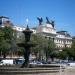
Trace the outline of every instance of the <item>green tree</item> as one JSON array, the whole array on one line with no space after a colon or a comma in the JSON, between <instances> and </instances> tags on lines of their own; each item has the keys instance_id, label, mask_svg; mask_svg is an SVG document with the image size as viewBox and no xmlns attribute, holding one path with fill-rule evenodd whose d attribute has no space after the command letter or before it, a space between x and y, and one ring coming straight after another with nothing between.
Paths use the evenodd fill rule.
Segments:
<instances>
[{"instance_id":1,"label":"green tree","mask_svg":"<svg viewBox=\"0 0 75 75\"><path fill-rule=\"evenodd\" d=\"M1 39L0 44L0 50L2 53L3 54L3 58L6 58L6 55L11 48L12 46L13 34L13 29L10 27L4 26L6 27L0 28L0 41Z\"/></svg>"},{"instance_id":2,"label":"green tree","mask_svg":"<svg viewBox=\"0 0 75 75\"><path fill-rule=\"evenodd\" d=\"M60 59L65 59L69 56L68 55L66 51L60 51L57 53L57 57Z\"/></svg>"},{"instance_id":3,"label":"green tree","mask_svg":"<svg viewBox=\"0 0 75 75\"><path fill-rule=\"evenodd\" d=\"M58 53L59 57L59 58L64 59L73 60L75 57L75 49L73 48L67 48L67 47L63 49L64 50Z\"/></svg>"},{"instance_id":4,"label":"green tree","mask_svg":"<svg viewBox=\"0 0 75 75\"><path fill-rule=\"evenodd\" d=\"M37 58L37 54L39 54L39 55L38 59L41 60L42 55L43 57L42 51L43 53L44 49L47 45L46 43L47 43L46 39L40 35L34 34L33 33L31 40L32 43L37 44L36 46L32 48L32 52L34 52Z\"/></svg>"},{"instance_id":5,"label":"green tree","mask_svg":"<svg viewBox=\"0 0 75 75\"><path fill-rule=\"evenodd\" d=\"M1 30L1 27L0 29L0 57L2 54L2 43L4 38L4 34Z\"/></svg>"},{"instance_id":6,"label":"green tree","mask_svg":"<svg viewBox=\"0 0 75 75\"><path fill-rule=\"evenodd\" d=\"M47 58L51 58L53 62L54 56L55 58L56 52L54 50L55 48L55 44L53 40L51 38L50 40L49 38L48 42L47 46L48 44L47 48L46 53L47 51L46 56L46 61L49 59Z\"/></svg>"},{"instance_id":7,"label":"green tree","mask_svg":"<svg viewBox=\"0 0 75 75\"><path fill-rule=\"evenodd\" d=\"M46 56L46 60L50 57L50 53L51 51L55 46L55 45L52 40L49 40L45 38L45 37L38 34L34 34L33 36L32 34L32 38L31 41L36 44L38 44L36 46L32 48L32 50L35 54L37 58L37 54L39 53L39 58L41 61L41 56L43 60L43 56Z\"/></svg>"},{"instance_id":8,"label":"green tree","mask_svg":"<svg viewBox=\"0 0 75 75\"><path fill-rule=\"evenodd\" d=\"M72 43L71 49L71 53L74 61L75 59L75 38L74 36Z\"/></svg>"},{"instance_id":9,"label":"green tree","mask_svg":"<svg viewBox=\"0 0 75 75\"><path fill-rule=\"evenodd\" d=\"M71 48L75 49L75 37L72 41L72 43Z\"/></svg>"},{"instance_id":10,"label":"green tree","mask_svg":"<svg viewBox=\"0 0 75 75\"><path fill-rule=\"evenodd\" d=\"M17 52L19 56L23 56L24 52L24 48L22 47L18 47L18 51Z\"/></svg>"}]
</instances>

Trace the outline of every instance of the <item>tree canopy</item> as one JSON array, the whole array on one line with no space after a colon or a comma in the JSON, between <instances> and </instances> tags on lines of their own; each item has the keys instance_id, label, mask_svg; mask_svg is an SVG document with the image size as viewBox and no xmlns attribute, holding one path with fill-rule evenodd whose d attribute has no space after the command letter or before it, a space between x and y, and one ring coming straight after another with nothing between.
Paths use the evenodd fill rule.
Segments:
<instances>
[{"instance_id":1,"label":"tree canopy","mask_svg":"<svg viewBox=\"0 0 75 75\"><path fill-rule=\"evenodd\" d=\"M6 53L11 49L12 45L13 32L13 29L10 27L4 26L6 27L0 28L0 52L2 52L4 59L6 57Z\"/></svg>"},{"instance_id":2,"label":"tree canopy","mask_svg":"<svg viewBox=\"0 0 75 75\"><path fill-rule=\"evenodd\" d=\"M46 58L50 57L50 53L53 48L55 48L55 45L53 41L48 39L41 35L37 34L33 34L31 39L32 43L38 44L36 46L32 48L32 53L33 51L36 55L38 52L40 56L38 57L42 56L45 56L46 54Z\"/></svg>"}]
</instances>

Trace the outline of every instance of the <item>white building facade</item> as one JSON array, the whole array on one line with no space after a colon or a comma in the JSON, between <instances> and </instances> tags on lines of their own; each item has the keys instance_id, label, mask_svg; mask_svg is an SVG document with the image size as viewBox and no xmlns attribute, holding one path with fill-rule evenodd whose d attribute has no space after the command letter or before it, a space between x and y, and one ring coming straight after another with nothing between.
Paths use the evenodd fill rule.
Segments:
<instances>
[{"instance_id":1,"label":"white building facade","mask_svg":"<svg viewBox=\"0 0 75 75\"><path fill-rule=\"evenodd\" d=\"M8 25L13 26L13 23L10 21L9 17L1 16L0 17L0 27L8 26L10 26Z\"/></svg>"},{"instance_id":2,"label":"white building facade","mask_svg":"<svg viewBox=\"0 0 75 75\"><path fill-rule=\"evenodd\" d=\"M68 33L67 31L59 31L57 32L54 26L51 25L53 24L46 24L48 23L40 25L37 27L36 34L40 34L44 36L49 39L52 39L54 42L56 46L56 49L61 50L66 47L69 47L70 49L72 42L72 38Z\"/></svg>"}]
</instances>

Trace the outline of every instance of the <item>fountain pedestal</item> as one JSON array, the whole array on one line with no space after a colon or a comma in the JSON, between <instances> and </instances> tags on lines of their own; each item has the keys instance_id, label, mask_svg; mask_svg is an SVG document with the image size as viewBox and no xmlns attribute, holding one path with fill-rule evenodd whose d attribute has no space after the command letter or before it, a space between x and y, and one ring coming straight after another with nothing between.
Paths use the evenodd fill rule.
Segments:
<instances>
[{"instance_id":1,"label":"fountain pedestal","mask_svg":"<svg viewBox=\"0 0 75 75\"><path fill-rule=\"evenodd\" d=\"M31 43L30 40L31 34L32 32L29 28L27 24L27 27L23 32L25 36L25 43L18 43L17 45L20 47L24 47L25 49L24 54L24 58L25 60L23 64L22 63L22 67L29 67L29 58L30 52L30 48L34 46L35 45Z\"/></svg>"}]
</instances>

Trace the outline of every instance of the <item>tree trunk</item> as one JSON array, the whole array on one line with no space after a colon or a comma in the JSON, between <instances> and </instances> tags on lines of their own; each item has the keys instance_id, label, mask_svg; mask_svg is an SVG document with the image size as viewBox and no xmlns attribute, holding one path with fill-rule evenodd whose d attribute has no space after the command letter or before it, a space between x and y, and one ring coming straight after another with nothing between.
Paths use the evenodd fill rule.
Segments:
<instances>
[{"instance_id":1,"label":"tree trunk","mask_svg":"<svg viewBox=\"0 0 75 75\"><path fill-rule=\"evenodd\" d=\"M3 53L3 57L5 60L6 56L6 52Z\"/></svg>"}]
</instances>

